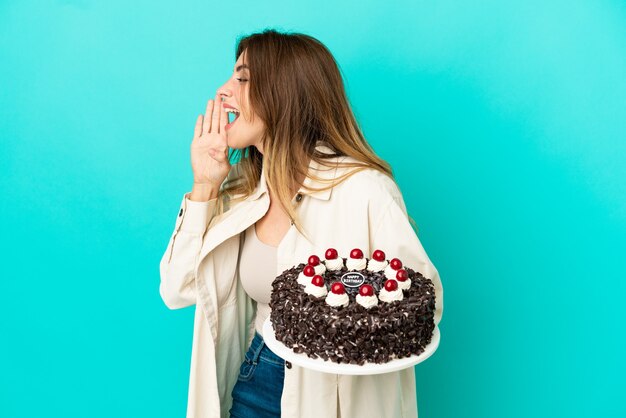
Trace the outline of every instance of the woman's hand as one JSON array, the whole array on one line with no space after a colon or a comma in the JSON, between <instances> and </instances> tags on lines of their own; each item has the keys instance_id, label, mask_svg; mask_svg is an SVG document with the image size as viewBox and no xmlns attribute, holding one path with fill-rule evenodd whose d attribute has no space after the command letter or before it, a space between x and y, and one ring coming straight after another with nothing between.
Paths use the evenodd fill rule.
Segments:
<instances>
[{"instance_id":1,"label":"woman's hand","mask_svg":"<svg viewBox=\"0 0 626 418\"><path fill-rule=\"evenodd\" d=\"M213 100L208 101L205 115L199 115L196 122L193 140L191 144L191 162L194 179L194 188L199 187L208 188L217 191L229 173L231 166L228 157L228 146L224 127L228 122L227 114L224 109L218 92Z\"/></svg>"}]
</instances>

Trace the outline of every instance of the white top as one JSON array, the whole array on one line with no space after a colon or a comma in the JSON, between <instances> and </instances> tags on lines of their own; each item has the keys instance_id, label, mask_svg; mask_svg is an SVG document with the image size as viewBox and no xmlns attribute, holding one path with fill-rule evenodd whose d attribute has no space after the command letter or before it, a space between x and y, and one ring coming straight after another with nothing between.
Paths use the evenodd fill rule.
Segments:
<instances>
[{"instance_id":1,"label":"white top","mask_svg":"<svg viewBox=\"0 0 626 418\"><path fill-rule=\"evenodd\" d=\"M269 245L259 240L256 233L256 224L253 224L244 231L246 235L243 245L239 267L239 273L243 288L250 298L257 302L257 310L255 322L255 328L258 333L262 335L262 331L263 323L270 314L270 309L269 304L272 287L271 285L276 276L277 264L277 247Z\"/></svg>"}]
</instances>

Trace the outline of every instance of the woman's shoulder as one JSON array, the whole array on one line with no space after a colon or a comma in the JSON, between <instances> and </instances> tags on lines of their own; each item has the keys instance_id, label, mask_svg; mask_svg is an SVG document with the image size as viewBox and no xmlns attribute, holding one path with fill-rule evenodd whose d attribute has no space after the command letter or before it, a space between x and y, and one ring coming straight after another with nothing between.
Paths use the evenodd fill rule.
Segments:
<instances>
[{"instance_id":1,"label":"woman's shoulder","mask_svg":"<svg viewBox=\"0 0 626 418\"><path fill-rule=\"evenodd\" d=\"M346 179L334 188L333 193L337 192L340 195L347 195L352 198L359 197L366 200L389 201L392 199L402 199L402 194L394 178L386 173L372 167L358 168L343 168L339 167L337 171L337 179L345 174L349 175Z\"/></svg>"}]
</instances>

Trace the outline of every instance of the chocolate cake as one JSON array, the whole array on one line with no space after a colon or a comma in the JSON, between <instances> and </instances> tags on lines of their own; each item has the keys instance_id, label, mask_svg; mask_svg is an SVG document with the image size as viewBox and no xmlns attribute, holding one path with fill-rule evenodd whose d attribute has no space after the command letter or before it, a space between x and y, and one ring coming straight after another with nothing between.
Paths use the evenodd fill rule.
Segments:
<instances>
[{"instance_id":1,"label":"chocolate cake","mask_svg":"<svg viewBox=\"0 0 626 418\"><path fill-rule=\"evenodd\" d=\"M311 255L307 261L286 270L273 281L270 304L270 318L276 339L297 353L304 353L312 358L320 358L337 363L359 364L372 363L381 364L395 359L421 354L431 339L434 329L435 292L433 282L395 258L387 261L384 251L378 250L374 251L371 259L364 257L361 250L353 249L348 258L339 257L336 249L328 248L322 261L317 255Z\"/></svg>"}]
</instances>

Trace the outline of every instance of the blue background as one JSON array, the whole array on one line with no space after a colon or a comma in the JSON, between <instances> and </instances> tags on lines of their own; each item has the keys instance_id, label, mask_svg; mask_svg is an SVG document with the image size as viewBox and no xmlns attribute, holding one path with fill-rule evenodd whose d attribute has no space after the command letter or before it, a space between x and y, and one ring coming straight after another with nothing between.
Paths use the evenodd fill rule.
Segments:
<instances>
[{"instance_id":1,"label":"blue background","mask_svg":"<svg viewBox=\"0 0 626 418\"><path fill-rule=\"evenodd\" d=\"M392 164L411 216L418 222L420 239L441 274L445 293L441 347L431 359L417 367L419 417L625 417L623 398L626 199L626 6L621 1L486 1L316 2L99 1L0 1L0 255L0 415L4 417L184 417L186 405L194 308L171 311L160 300L158 264L173 228L180 200L192 185L189 150L195 119L232 71L236 37L268 27L305 32L324 41L339 62L356 115L375 150Z\"/></svg>"}]
</instances>

